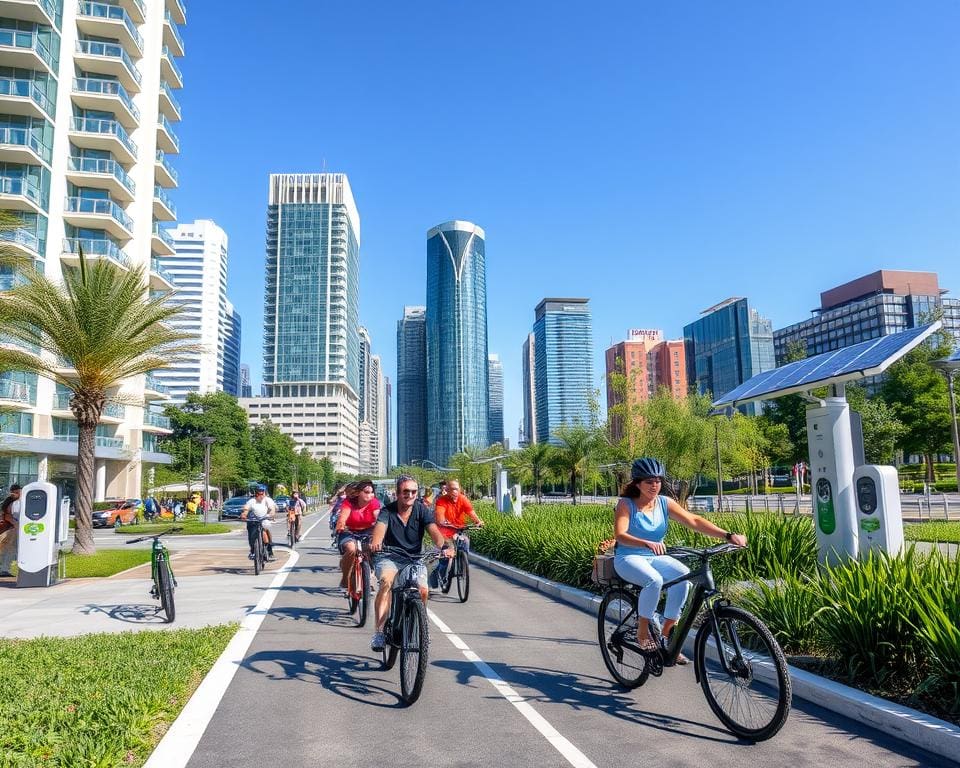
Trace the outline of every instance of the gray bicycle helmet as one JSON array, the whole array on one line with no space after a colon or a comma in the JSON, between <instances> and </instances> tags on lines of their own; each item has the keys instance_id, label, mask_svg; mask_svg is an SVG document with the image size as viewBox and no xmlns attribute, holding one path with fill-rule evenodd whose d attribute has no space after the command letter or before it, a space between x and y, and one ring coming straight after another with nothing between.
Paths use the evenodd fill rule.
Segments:
<instances>
[{"instance_id":1,"label":"gray bicycle helmet","mask_svg":"<svg viewBox=\"0 0 960 768\"><path fill-rule=\"evenodd\" d=\"M648 457L642 457L634 460L631 467L631 480L640 480L657 477L665 479L666 472L664 464L656 458Z\"/></svg>"}]
</instances>

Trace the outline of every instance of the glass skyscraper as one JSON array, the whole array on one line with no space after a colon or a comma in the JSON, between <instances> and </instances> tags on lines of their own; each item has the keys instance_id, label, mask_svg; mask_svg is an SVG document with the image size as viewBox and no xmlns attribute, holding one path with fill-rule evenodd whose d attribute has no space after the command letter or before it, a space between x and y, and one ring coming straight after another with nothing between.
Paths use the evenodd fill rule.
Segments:
<instances>
[{"instance_id":1,"label":"glass skyscraper","mask_svg":"<svg viewBox=\"0 0 960 768\"><path fill-rule=\"evenodd\" d=\"M498 354L489 354L488 359L488 394L489 404L488 427L488 440L491 445L497 443L504 444L503 391L503 370L502 363Z\"/></svg>"},{"instance_id":2,"label":"glass skyscraper","mask_svg":"<svg viewBox=\"0 0 960 768\"><path fill-rule=\"evenodd\" d=\"M536 427L536 399L535 376L535 348L536 344L534 333L529 333L523 344L522 363L523 391L523 417L521 423L521 433L519 443L521 448L537 442Z\"/></svg>"},{"instance_id":3,"label":"glass skyscraper","mask_svg":"<svg viewBox=\"0 0 960 768\"><path fill-rule=\"evenodd\" d=\"M422 306L405 306L403 318L397 322L397 465L407 465L427 458L427 435L426 431L427 399L426 368L426 308Z\"/></svg>"},{"instance_id":4,"label":"glass skyscraper","mask_svg":"<svg viewBox=\"0 0 960 768\"><path fill-rule=\"evenodd\" d=\"M554 433L559 426L588 425L591 420L590 402L593 391L593 354L592 321L587 298L545 298L535 307L534 340L534 400L536 439L529 442L557 442Z\"/></svg>"},{"instance_id":5,"label":"glass skyscraper","mask_svg":"<svg viewBox=\"0 0 960 768\"><path fill-rule=\"evenodd\" d=\"M487 428L488 398L485 254L485 233L478 225L464 221L450 221L432 228L427 235L427 302L426 306L427 384L427 413L428 459L437 464L445 464L450 456L468 447L485 447L489 444Z\"/></svg>"}]
</instances>

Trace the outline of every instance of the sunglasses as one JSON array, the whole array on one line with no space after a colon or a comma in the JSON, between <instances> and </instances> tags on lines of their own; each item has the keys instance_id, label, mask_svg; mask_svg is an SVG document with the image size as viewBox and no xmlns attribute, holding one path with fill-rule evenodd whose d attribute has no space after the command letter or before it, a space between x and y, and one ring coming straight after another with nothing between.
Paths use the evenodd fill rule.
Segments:
<instances>
[{"instance_id":1,"label":"sunglasses","mask_svg":"<svg viewBox=\"0 0 960 768\"><path fill-rule=\"evenodd\" d=\"M415 495L419 492L418 491L417 489L404 489L400 491L400 494L405 495Z\"/></svg>"}]
</instances>

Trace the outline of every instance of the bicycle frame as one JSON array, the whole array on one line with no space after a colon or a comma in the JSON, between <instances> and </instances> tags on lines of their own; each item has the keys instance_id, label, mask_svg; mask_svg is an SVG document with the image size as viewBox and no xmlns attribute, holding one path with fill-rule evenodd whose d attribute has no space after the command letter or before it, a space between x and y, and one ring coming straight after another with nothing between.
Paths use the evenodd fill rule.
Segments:
<instances>
[{"instance_id":1,"label":"bicycle frame","mask_svg":"<svg viewBox=\"0 0 960 768\"><path fill-rule=\"evenodd\" d=\"M165 556L164 561L173 579L174 586L178 585L170 563L169 552L160 540L159 536L154 537L151 549L151 573L154 583L159 583L158 566L159 568L159 556L163 553Z\"/></svg>"}]
</instances>

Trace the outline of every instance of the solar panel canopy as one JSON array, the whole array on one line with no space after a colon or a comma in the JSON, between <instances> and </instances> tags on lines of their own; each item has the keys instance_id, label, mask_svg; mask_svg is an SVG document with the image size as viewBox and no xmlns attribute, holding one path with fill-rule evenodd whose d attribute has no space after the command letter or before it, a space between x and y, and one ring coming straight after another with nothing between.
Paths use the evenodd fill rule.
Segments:
<instances>
[{"instance_id":1,"label":"solar panel canopy","mask_svg":"<svg viewBox=\"0 0 960 768\"><path fill-rule=\"evenodd\" d=\"M758 374L716 400L712 407L733 406L752 401L770 399L793 393L805 392L815 388L859 379L879 374L939 329L942 324L940 320L930 324L906 330L798 361Z\"/></svg>"}]
</instances>

